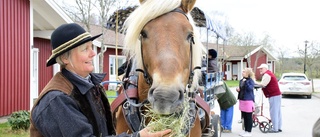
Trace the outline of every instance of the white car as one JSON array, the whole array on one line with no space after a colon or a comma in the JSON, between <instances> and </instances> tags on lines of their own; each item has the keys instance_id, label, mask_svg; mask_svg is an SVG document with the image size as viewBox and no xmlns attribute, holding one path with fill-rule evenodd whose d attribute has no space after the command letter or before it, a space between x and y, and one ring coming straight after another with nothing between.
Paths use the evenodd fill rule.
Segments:
<instances>
[{"instance_id":1,"label":"white car","mask_svg":"<svg viewBox=\"0 0 320 137\"><path fill-rule=\"evenodd\" d=\"M312 95L311 81L309 81L306 75L302 73L283 73L279 81L278 82L280 90L281 91L283 95L306 95L308 99L310 99Z\"/></svg>"}]
</instances>

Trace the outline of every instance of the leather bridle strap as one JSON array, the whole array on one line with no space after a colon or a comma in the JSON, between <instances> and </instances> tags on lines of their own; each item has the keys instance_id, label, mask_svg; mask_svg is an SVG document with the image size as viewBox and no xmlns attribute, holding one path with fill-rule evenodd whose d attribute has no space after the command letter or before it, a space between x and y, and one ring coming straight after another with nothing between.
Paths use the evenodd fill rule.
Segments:
<instances>
[{"instance_id":1,"label":"leather bridle strap","mask_svg":"<svg viewBox=\"0 0 320 137\"><path fill-rule=\"evenodd\" d=\"M124 92L124 91L120 93L122 94L119 94L117 98L112 102L111 107L111 111L113 112L121 105L127 100L126 96ZM126 94L127 94L129 98L136 98L137 100L138 96L138 93L137 88L130 88L126 90Z\"/></svg>"}]
</instances>

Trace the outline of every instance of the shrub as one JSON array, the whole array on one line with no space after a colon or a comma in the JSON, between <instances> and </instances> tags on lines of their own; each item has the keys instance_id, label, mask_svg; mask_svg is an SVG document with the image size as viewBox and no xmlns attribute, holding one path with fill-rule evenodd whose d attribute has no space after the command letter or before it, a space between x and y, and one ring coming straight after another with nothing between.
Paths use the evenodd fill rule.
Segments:
<instances>
[{"instance_id":1,"label":"shrub","mask_svg":"<svg viewBox=\"0 0 320 137\"><path fill-rule=\"evenodd\" d=\"M22 129L26 130L29 129L30 123L30 112L25 110L20 110L22 111L13 112L10 118L8 118L8 122L11 127L12 130L17 130Z\"/></svg>"}]
</instances>

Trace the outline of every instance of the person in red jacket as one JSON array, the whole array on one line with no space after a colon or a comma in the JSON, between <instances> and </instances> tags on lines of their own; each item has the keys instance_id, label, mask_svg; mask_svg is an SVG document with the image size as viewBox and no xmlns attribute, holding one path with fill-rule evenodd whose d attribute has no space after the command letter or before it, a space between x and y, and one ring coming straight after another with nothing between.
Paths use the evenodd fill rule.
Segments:
<instances>
[{"instance_id":1,"label":"person in red jacket","mask_svg":"<svg viewBox=\"0 0 320 137\"><path fill-rule=\"evenodd\" d=\"M269 132L271 133L275 133L282 132L282 123L281 104L281 100L282 96L280 91L277 79L273 73L269 70L268 69L268 65L266 64L261 64L258 68L260 72L263 76L262 77L261 83L256 83L259 85L263 86L262 90L266 98L270 98L269 99L270 115L273 127L272 128Z\"/></svg>"}]
</instances>

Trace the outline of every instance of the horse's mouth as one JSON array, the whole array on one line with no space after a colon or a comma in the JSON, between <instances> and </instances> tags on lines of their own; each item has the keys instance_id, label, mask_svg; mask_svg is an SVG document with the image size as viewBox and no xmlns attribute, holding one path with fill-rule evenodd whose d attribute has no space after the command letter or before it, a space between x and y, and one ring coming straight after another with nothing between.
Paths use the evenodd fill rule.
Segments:
<instances>
[{"instance_id":1,"label":"horse's mouth","mask_svg":"<svg viewBox=\"0 0 320 137\"><path fill-rule=\"evenodd\" d=\"M180 118L182 116L183 112L183 110L180 110L182 111L172 113L170 114L158 114L162 117L173 117Z\"/></svg>"}]
</instances>

